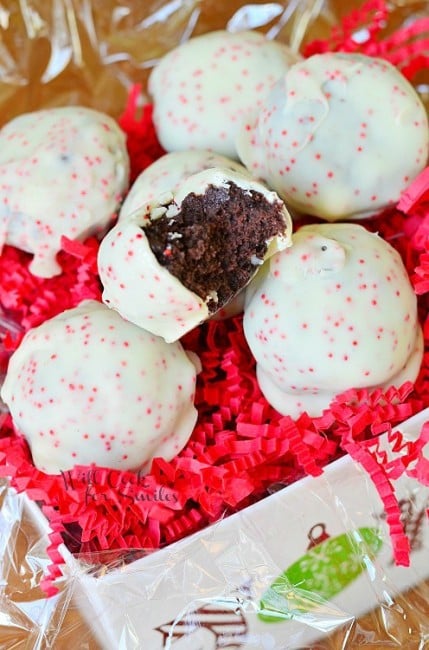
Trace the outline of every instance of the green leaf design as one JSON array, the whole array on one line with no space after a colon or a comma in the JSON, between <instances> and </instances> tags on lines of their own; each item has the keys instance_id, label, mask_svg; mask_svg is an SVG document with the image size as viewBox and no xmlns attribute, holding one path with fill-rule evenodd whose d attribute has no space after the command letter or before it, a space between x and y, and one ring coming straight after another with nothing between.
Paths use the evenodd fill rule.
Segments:
<instances>
[{"instance_id":1,"label":"green leaf design","mask_svg":"<svg viewBox=\"0 0 429 650\"><path fill-rule=\"evenodd\" d=\"M258 616L261 620L268 623L289 620L310 611L339 593L359 576L372 561L382 547L382 539L378 528L364 527L336 537L328 539L313 548L283 572L263 595Z\"/></svg>"}]
</instances>

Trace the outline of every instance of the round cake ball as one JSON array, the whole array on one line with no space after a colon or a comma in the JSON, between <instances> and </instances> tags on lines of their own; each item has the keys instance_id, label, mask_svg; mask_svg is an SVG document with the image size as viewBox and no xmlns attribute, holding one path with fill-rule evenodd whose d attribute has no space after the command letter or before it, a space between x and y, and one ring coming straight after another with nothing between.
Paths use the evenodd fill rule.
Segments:
<instances>
[{"instance_id":1,"label":"round cake ball","mask_svg":"<svg viewBox=\"0 0 429 650\"><path fill-rule=\"evenodd\" d=\"M327 53L313 56L294 65L276 84L253 119L244 122L237 143L240 158L254 175L266 181L292 207L304 213L318 216L328 221L335 221L352 216L356 219L368 217L397 202L402 192L426 165L429 147L428 118L422 102L414 89L395 67L383 60L354 54Z\"/></svg>"},{"instance_id":2,"label":"round cake ball","mask_svg":"<svg viewBox=\"0 0 429 650\"><path fill-rule=\"evenodd\" d=\"M319 416L337 394L351 388L399 386L407 380L414 381L419 371L423 352L423 337L417 318L417 301L400 255L386 241L358 225L345 223L304 226L294 235L292 246L271 258L247 294L244 321L244 333L257 363L257 376L260 387L268 402L281 413L296 418L304 411L313 417Z\"/></svg>"},{"instance_id":3,"label":"round cake ball","mask_svg":"<svg viewBox=\"0 0 429 650\"><path fill-rule=\"evenodd\" d=\"M9 244L34 255L29 269L35 276L50 277L62 272L55 256L61 248L61 236L80 240L91 234L102 234L116 216L120 203L129 183L129 163L124 134L112 118L96 111L81 107L63 107L43 110L19 116L4 126L0 133L0 220L1 224L0 247Z\"/></svg>"},{"instance_id":4,"label":"round cake ball","mask_svg":"<svg viewBox=\"0 0 429 650\"><path fill-rule=\"evenodd\" d=\"M226 168L250 176L250 172L242 165L226 157L207 150L196 150L192 151L174 152L166 154L147 167L137 178L130 190L120 210L119 220L123 220L134 213L137 209L148 203L159 200L166 193L171 194L177 190L181 182L190 176L204 170L215 167Z\"/></svg>"},{"instance_id":5,"label":"round cake ball","mask_svg":"<svg viewBox=\"0 0 429 650\"><path fill-rule=\"evenodd\" d=\"M149 91L154 101L154 121L159 140L166 151L181 151L191 149L210 149L226 156L237 157L235 139L240 123L255 106L259 106L271 87L298 58L287 46L268 40L260 33L247 31L236 33L224 31L215 31L191 39L166 54L152 72L149 81Z\"/></svg>"},{"instance_id":6,"label":"round cake ball","mask_svg":"<svg viewBox=\"0 0 429 650\"><path fill-rule=\"evenodd\" d=\"M176 194L164 195L163 204L155 202L142 208L132 216L118 223L101 242L98 258L98 270L104 288L103 301L130 321L164 338L169 342L176 340L228 304L251 279L266 258L290 244L291 219L282 201L262 184L252 181L249 177L230 170L213 168L195 174L179 185Z\"/></svg>"},{"instance_id":7,"label":"round cake ball","mask_svg":"<svg viewBox=\"0 0 429 650\"><path fill-rule=\"evenodd\" d=\"M77 464L92 464L124 470L149 470L151 459L159 455L169 461L184 447L192 431L198 416L193 404L197 369L179 343L169 345L163 340L124 320L114 311L95 301L84 301L79 307L66 311L28 332L11 358L1 395L10 410L15 427L23 434L30 446L35 466L44 472L57 474Z\"/></svg>"}]
</instances>

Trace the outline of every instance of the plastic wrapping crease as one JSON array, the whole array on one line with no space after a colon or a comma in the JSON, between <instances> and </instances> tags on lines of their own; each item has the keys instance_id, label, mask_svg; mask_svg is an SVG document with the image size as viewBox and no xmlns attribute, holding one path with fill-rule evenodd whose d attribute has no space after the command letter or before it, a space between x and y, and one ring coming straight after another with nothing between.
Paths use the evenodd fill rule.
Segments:
<instances>
[{"instance_id":1,"label":"plastic wrapping crease","mask_svg":"<svg viewBox=\"0 0 429 650\"><path fill-rule=\"evenodd\" d=\"M406 487L398 512L411 544L411 568L395 567L381 498L389 499L389 492L376 494L370 479L347 458L337 461L331 472L342 471L358 497L355 505L324 475L275 492L271 497L187 539L142 558L143 551L114 551L77 558L60 545L67 562L63 577L58 578L59 593L47 599L43 590L50 561L45 549L58 542L36 504L0 482L0 650L20 648L136 649L287 648L333 649L360 647L400 647L423 649L429 644L429 570L428 489ZM245 4L240 0L121 0L6 0L0 4L0 103L2 124L19 113L42 107L84 103L119 117L134 83L145 86L150 69L161 55L190 36L226 26L229 30L258 29L302 52L323 51L325 38L335 45L335 27L346 17L339 43L351 51L368 40L368 53L382 54L379 36L390 39L389 48L397 66L414 75L413 82L429 107L429 1L410 0L369 0L360 14L361 0L296 0ZM429 292L429 226L427 217L416 233L423 251L413 279L417 294ZM402 199L404 213L420 191L421 210L428 210L424 199L429 183L421 178L422 187ZM0 318L2 338L17 334L10 321ZM320 573L321 581L312 591L305 565ZM88 250L68 242L64 249L76 257L88 255ZM329 578L329 557L340 548L335 567L336 579ZM264 622L261 602L269 614L273 609L282 622ZM290 578L299 567L303 586L291 588ZM4 371L8 353L1 344L0 375ZM424 457L411 471L424 473ZM356 588L366 606L354 603ZM429 417L418 416L418 430ZM0 406L0 422L7 416Z\"/></svg>"}]
</instances>

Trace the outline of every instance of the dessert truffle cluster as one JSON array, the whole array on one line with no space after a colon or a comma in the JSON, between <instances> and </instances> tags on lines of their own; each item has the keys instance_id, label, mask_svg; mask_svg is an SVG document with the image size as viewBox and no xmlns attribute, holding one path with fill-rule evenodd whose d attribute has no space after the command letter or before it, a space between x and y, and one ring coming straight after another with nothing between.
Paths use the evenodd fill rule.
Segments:
<instances>
[{"instance_id":1,"label":"dessert truffle cluster","mask_svg":"<svg viewBox=\"0 0 429 650\"><path fill-rule=\"evenodd\" d=\"M400 256L385 240L354 223L320 223L298 227L301 214L332 222L367 218L396 203L401 193L426 165L429 151L429 130L426 112L415 90L394 67L382 60L350 54L323 54L302 60L283 45L248 31L236 34L220 31L192 39L166 55L153 70L148 87L154 101L154 125L166 154L141 173L127 194L129 166L122 133L110 118L83 108L53 109L20 117L0 131L3 241L33 254L31 272L46 277L61 271L55 259L63 236L80 239L93 232L102 238L97 259L104 304L87 301L28 332L11 359L2 392L16 426L30 444L36 466L53 474L85 462L125 469L148 469L155 455L169 460L184 447L198 417L193 402L199 360L184 351L181 336L210 318L230 315L244 307L244 334L255 359L259 386L269 403L282 414L298 417L302 412L319 416L337 394L349 388L397 385L417 378L424 349L416 298ZM298 226L292 235L291 207Z\"/></svg>"},{"instance_id":2,"label":"dessert truffle cluster","mask_svg":"<svg viewBox=\"0 0 429 650\"><path fill-rule=\"evenodd\" d=\"M35 276L51 277L62 272L55 255L61 250L61 238L83 239L89 235L104 233L115 218L129 184L129 163L124 134L113 119L99 112L81 107L65 107L38 111L17 117L0 129L0 247L9 244L33 254L30 269Z\"/></svg>"},{"instance_id":3,"label":"dessert truffle cluster","mask_svg":"<svg viewBox=\"0 0 429 650\"><path fill-rule=\"evenodd\" d=\"M290 216L278 195L245 174L226 169L210 168L193 175L178 184L176 191L140 208L130 217L119 222L102 241L99 252L99 274L104 287L103 301L118 310L125 318L170 341L174 341L229 303L249 282L266 259L289 245L291 228Z\"/></svg>"},{"instance_id":4,"label":"dessert truffle cluster","mask_svg":"<svg viewBox=\"0 0 429 650\"><path fill-rule=\"evenodd\" d=\"M313 56L293 66L278 80L259 111L243 125L236 143L240 158L255 175L263 179L284 198L287 203L298 211L332 221L350 218L354 220L368 217L397 202L402 192L426 165L428 156L428 126L426 110L415 90L396 68L386 61L365 56L340 53Z\"/></svg>"},{"instance_id":5,"label":"dessert truffle cluster","mask_svg":"<svg viewBox=\"0 0 429 650\"><path fill-rule=\"evenodd\" d=\"M102 466L149 470L149 461L156 455L171 459L183 448L196 422L197 413L193 403L198 363L188 357L180 343L168 344L162 339L124 320L113 310L96 301L90 300L47 321L27 333L20 346L11 358L8 372L2 388L2 397L9 406L17 428L25 434L30 445L35 465L45 472L54 473L77 464L89 464L95 461Z\"/></svg>"},{"instance_id":6,"label":"dessert truffle cluster","mask_svg":"<svg viewBox=\"0 0 429 650\"><path fill-rule=\"evenodd\" d=\"M269 41L261 34L249 31L234 33L218 30L202 36L193 38L166 54L152 72L149 82L149 91L154 101L154 120L160 142L166 151L185 151L191 149L209 149L232 158L237 157L236 140L241 124L252 112L255 106L259 108L273 86L299 58L287 46L275 41Z\"/></svg>"},{"instance_id":7,"label":"dessert truffle cluster","mask_svg":"<svg viewBox=\"0 0 429 650\"><path fill-rule=\"evenodd\" d=\"M380 237L354 223L308 225L299 229L293 237L293 246L272 258L249 294L244 317L244 333L257 362L257 376L260 387L268 401L281 413L297 418L303 411L317 417L336 395L348 388L400 386L406 381L414 381L419 371L423 352L423 338L417 317L417 301L399 253Z\"/></svg>"}]
</instances>

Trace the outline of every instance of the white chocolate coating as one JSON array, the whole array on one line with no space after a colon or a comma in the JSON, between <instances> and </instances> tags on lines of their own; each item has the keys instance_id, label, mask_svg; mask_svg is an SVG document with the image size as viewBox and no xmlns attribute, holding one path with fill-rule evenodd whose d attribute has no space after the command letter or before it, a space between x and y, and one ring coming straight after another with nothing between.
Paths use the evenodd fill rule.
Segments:
<instances>
[{"instance_id":1,"label":"white chocolate coating","mask_svg":"<svg viewBox=\"0 0 429 650\"><path fill-rule=\"evenodd\" d=\"M154 101L154 122L160 142L166 151L181 151L191 149L209 149L236 159L235 138L241 122L255 106L259 106L271 87L298 58L283 44L268 40L260 33L247 31L236 33L215 31L191 39L165 55L154 69L149 80L149 91Z\"/></svg>"},{"instance_id":2,"label":"white chocolate coating","mask_svg":"<svg viewBox=\"0 0 429 650\"><path fill-rule=\"evenodd\" d=\"M103 233L116 214L129 182L129 164L124 135L113 118L93 110L81 107L66 107L43 110L19 116L4 126L0 133L0 248L7 243L34 255L30 268L32 274L43 277L52 277L62 271L55 257L61 247L61 235L80 240L91 234Z\"/></svg>"},{"instance_id":3,"label":"white chocolate coating","mask_svg":"<svg viewBox=\"0 0 429 650\"><path fill-rule=\"evenodd\" d=\"M175 195L164 195L168 208L155 204L145 206L131 216L117 224L101 242L98 257L98 271L104 288L103 301L130 321L162 337L168 342L175 341L209 317L208 302L213 299L213 292L202 298L188 289L156 260L143 229L153 220L168 212L173 218L183 200L189 193L204 194L210 185L227 188L232 182L246 191L253 190L261 194L271 203L279 202L277 195L249 177L227 169L208 169L185 179L178 187ZM284 221L284 232L267 240L268 248L265 259L290 245L292 225L290 216L282 203L282 213ZM255 273L263 260L255 260ZM220 310L225 305L219 305Z\"/></svg>"},{"instance_id":4,"label":"white chocolate coating","mask_svg":"<svg viewBox=\"0 0 429 650\"><path fill-rule=\"evenodd\" d=\"M183 286L168 270L160 265L152 251L143 230L147 222L147 212L145 206L131 217L116 225L102 241L98 255L98 271L104 288L103 295L104 303L116 310L129 321L152 332L170 342L177 340L188 331L209 317L207 303Z\"/></svg>"},{"instance_id":5,"label":"white chocolate coating","mask_svg":"<svg viewBox=\"0 0 429 650\"><path fill-rule=\"evenodd\" d=\"M242 165L233 160L207 150L196 150L192 151L174 152L166 154L147 167L136 179L124 201L119 213L119 220L125 219L138 209L147 204L157 200L167 193L174 193L182 181L192 175L209 168L218 167L229 169L250 176L250 172Z\"/></svg>"},{"instance_id":6,"label":"white chocolate coating","mask_svg":"<svg viewBox=\"0 0 429 650\"><path fill-rule=\"evenodd\" d=\"M356 219L368 217L398 200L402 192L426 165L429 149L429 131L426 111L415 90L394 66L383 60L354 54L329 53L313 56L294 65L273 88L260 111L243 125L237 140L237 148L241 159L254 175L264 180L292 207L302 212L318 216L330 222L352 216Z\"/></svg>"},{"instance_id":7,"label":"white chocolate coating","mask_svg":"<svg viewBox=\"0 0 429 650\"><path fill-rule=\"evenodd\" d=\"M227 188L232 182L244 191L249 193L253 191L260 193L271 204L282 202L279 198L276 192L269 189L263 184L250 176L246 171L242 173L229 168L216 168L206 169L189 177L185 178L177 187L174 197L176 203L179 207L185 197L191 193L202 195L206 192L209 186L223 187ZM289 214L284 207L284 216L288 226L288 230L292 226Z\"/></svg>"},{"instance_id":8,"label":"white chocolate coating","mask_svg":"<svg viewBox=\"0 0 429 650\"><path fill-rule=\"evenodd\" d=\"M245 336L257 362L257 375L260 386L268 402L283 414L297 417L305 410L313 417L320 415L335 395L350 388L371 387L414 381L419 371L423 350L421 330L417 318L417 301L400 255L383 239L358 225L345 223L304 226L293 235L291 247L271 258L247 293L244 321Z\"/></svg>"},{"instance_id":9,"label":"white chocolate coating","mask_svg":"<svg viewBox=\"0 0 429 650\"><path fill-rule=\"evenodd\" d=\"M192 432L198 414L193 404L197 369L179 343L169 345L163 340L122 319L116 312L95 301L84 301L79 307L66 311L28 332L11 358L1 394L9 408L15 425L25 436L31 448L34 464L46 473L58 473L77 464L91 464L125 470L149 469L151 459L158 455L170 460L183 448Z\"/></svg>"}]
</instances>

